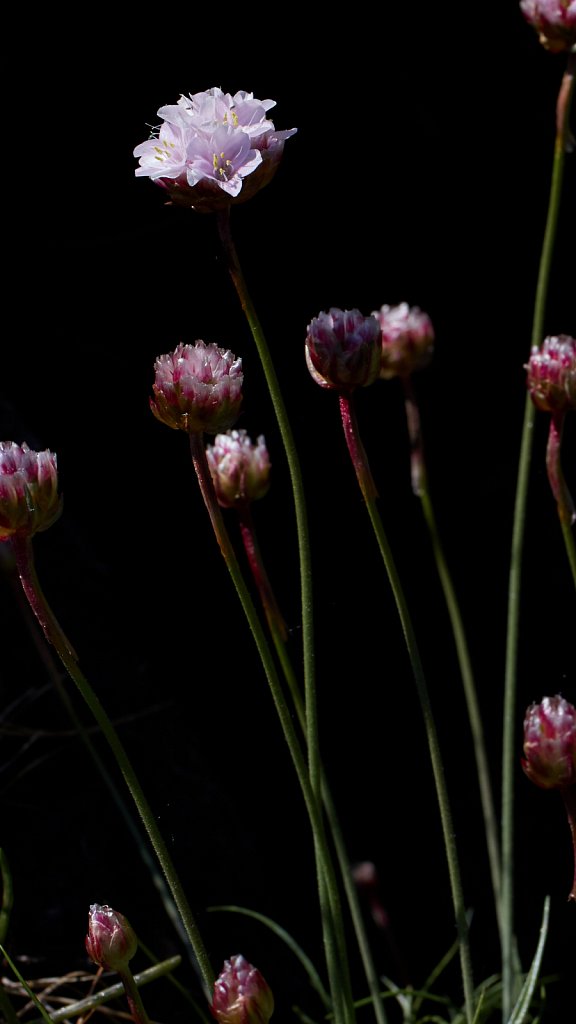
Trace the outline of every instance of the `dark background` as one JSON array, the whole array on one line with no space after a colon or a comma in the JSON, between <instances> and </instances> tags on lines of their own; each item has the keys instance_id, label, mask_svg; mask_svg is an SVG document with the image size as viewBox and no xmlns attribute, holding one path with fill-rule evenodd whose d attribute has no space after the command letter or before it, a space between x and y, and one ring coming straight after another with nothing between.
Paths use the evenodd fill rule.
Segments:
<instances>
[{"instance_id":1,"label":"dark background","mask_svg":"<svg viewBox=\"0 0 576 1024\"><path fill-rule=\"evenodd\" d=\"M191 471L185 438L158 425L148 409L155 357L197 337L231 348L245 363L244 411L237 426L266 435L274 469L273 490L255 511L259 535L298 658L300 638L295 535L283 452L250 335L228 278L212 218L168 208L161 190L134 175L133 148L147 137L160 105L214 85L276 99L275 126L297 127L274 183L231 217L234 236L276 362L301 454L309 505L316 587L321 748L341 812L351 858L376 862L399 955L372 929L378 968L399 982L421 984L455 936L426 741L397 617L343 442L336 398L313 385L302 358L306 324L330 305L370 312L385 302L418 304L432 316L438 341L433 365L418 377L433 498L468 629L494 777L498 789L509 545L535 281L546 212L554 136L554 108L565 59L546 54L512 2L486 19L468 4L439 18L434 5L383 5L380 21L360 5L340 17L327 10L316 23L287 9L275 27L256 11L158 11L158 21L102 12L81 24L71 16L13 29L15 64L5 118L5 333L0 413L2 438L57 451L65 511L59 523L35 540L36 563L46 594L131 754L185 884L215 966L237 951L257 963L275 990L279 1024L295 1002L317 1017L320 1013L291 954L259 924L206 911L213 904L236 903L268 914L293 933L319 966L322 960L309 831L265 679L240 615ZM123 824L66 718L13 596L7 571L2 591L0 838L12 866L16 898L9 946L31 976L82 968L87 906L105 901L125 913L157 956L180 950ZM552 919L544 972L562 979L550 987L547 1021L562 1021L576 937L574 909L566 904L573 865L561 797L531 787L520 771L522 713L530 702L558 692L575 702L573 591L545 471L546 418L537 423L527 536L519 662L517 805L517 905L520 952L526 967L535 949L544 895L552 895ZM474 909L473 947L476 981L498 971L498 951L469 735L453 646L418 504L412 497L401 392L392 381L358 394L359 420L381 496L382 514L406 588L431 689L451 792L467 904ZM574 155L567 160L564 199L545 326L546 333L575 333L573 228L575 207ZM565 438L565 465L574 485L574 423ZM155 1019L185 1019L181 1006L159 1003Z\"/></svg>"}]
</instances>

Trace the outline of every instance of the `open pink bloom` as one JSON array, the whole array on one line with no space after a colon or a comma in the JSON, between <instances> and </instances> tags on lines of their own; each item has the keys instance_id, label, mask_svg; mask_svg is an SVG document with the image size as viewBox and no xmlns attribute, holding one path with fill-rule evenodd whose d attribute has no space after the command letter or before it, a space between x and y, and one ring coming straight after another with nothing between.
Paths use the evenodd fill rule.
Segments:
<instances>
[{"instance_id":1,"label":"open pink bloom","mask_svg":"<svg viewBox=\"0 0 576 1024\"><path fill-rule=\"evenodd\" d=\"M373 315L379 322L382 334L382 355L380 371L380 377L384 379L407 376L429 364L432 357L434 344L434 331L430 318L417 307L409 307L406 302L395 306L383 305L379 311L374 311Z\"/></svg>"},{"instance_id":2,"label":"open pink bloom","mask_svg":"<svg viewBox=\"0 0 576 1024\"><path fill-rule=\"evenodd\" d=\"M529 779L543 789L572 787L576 784L576 708L561 696L557 695L553 697L545 697L540 704L532 704L527 710L524 722L524 751L525 757L522 761L522 766Z\"/></svg>"},{"instance_id":3,"label":"open pink bloom","mask_svg":"<svg viewBox=\"0 0 576 1024\"><path fill-rule=\"evenodd\" d=\"M268 1024L274 1009L274 1001L272 992L260 972L240 955L236 955L225 961L223 969L215 983L211 1012L220 1024Z\"/></svg>"},{"instance_id":4,"label":"open pink bloom","mask_svg":"<svg viewBox=\"0 0 576 1024\"><path fill-rule=\"evenodd\" d=\"M218 434L213 445L207 446L206 454L218 501L221 506L228 507L245 504L263 497L269 489L270 463L269 456L263 436L258 437L256 445L251 441L245 430L231 430L224 434Z\"/></svg>"},{"instance_id":5,"label":"open pink bloom","mask_svg":"<svg viewBox=\"0 0 576 1024\"><path fill-rule=\"evenodd\" d=\"M321 312L308 326L305 347L306 363L313 378L321 387L349 392L360 386L367 386L377 379L380 367L381 334L378 322L374 316L365 316L356 309L343 311L332 307L327 313Z\"/></svg>"},{"instance_id":6,"label":"open pink bloom","mask_svg":"<svg viewBox=\"0 0 576 1024\"><path fill-rule=\"evenodd\" d=\"M540 410L556 413L563 413L571 409L576 409L576 340L568 335L546 337L541 348L533 347L527 369L527 385L533 402Z\"/></svg>"},{"instance_id":7,"label":"open pink bloom","mask_svg":"<svg viewBox=\"0 0 576 1024\"><path fill-rule=\"evenodd\" d=\"M241 407L243 377L241 360L229 350L224 350L213 344L206 345L201 339L193 345L180 343L173 353L159 356L155 362L154 398L150 400L151 409L155 416L169 427L193 433L206 432L216 434L232 426L237 418Z\"/></svg>"},{"instance_id":8,"label":"open pink bloom","mask_svg":"<svg viewBox=\"0 0 576 1024\"><path fill-rule=\"evenodd\" d=\"M520 7L525 19L538 31L540 43L551 52L559 52L571 49L576 42L576 0L521 0Z\"/></svg>"},{"instance_id":9,"label":"open pink bloom","mask_svg":"<svg viewBox=\"0 0 576 1024\"><path fill-rule=\"evenodd\" d=\"M137 938L127 919L122 915L106 905L95 904L90 906L88 932L85 942L87 952L94 963L109 970L122 971L137 952Z\"/></svg>"},{"instance_id":10,"label":"open pink bloom","mask_svg":"<svg viewBox=\"0 0 576 1024\"><path fill-rule=\"evenodd\" d=\"M177 103L161 107L157 114L164 119L155 136L135 148L134 153L140 165L135 172L137 176L147 176L167 190L173 202L204 212L212 212L225 208L233 202L244 202L269 181L275 172L281 158L285 140L295 133L296 129L277 131L266 113L276 104L271 100L260 101L242 90L233 96L216 87L190 96L181 96Z\"/></svg>"},{"instance_id":11,"label":"open pink bloom","mask_svg":"<svg viewBox=\"0 0 576 1024\"><path fill-rule=\"evenodd\" d=\"M0 442L0 541L7 540L16 533L31 537L35 532L47 529L60 515L62 504L58 494L57 463L56 455L49 451L37 452L30 450L26 444L18 445L12 442Z\"/></svg>"}]
</instances>

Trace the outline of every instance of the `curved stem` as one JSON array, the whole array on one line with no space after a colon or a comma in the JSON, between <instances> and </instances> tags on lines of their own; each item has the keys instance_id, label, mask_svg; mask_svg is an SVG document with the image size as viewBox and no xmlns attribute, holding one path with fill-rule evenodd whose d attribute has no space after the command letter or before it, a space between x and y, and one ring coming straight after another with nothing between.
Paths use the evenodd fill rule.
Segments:
<instances>
[{"instance_id":1,"label":"curved stem","mask_svg":"<svg viewBox=\"0 0 576 1024\"><path fill-rule=\"evenodd\" d=\"M453 904L459 941L460 962L465 1002L467 1024L472 1024L474 1013L474 990L468 929L452 815L436 728L430 700L414 629L404 593L393 557L378 510L375 497L376 490L366 455L360 437L351 395L340 395L340 406L345 435L360 487L365 498L367 509L393 593L403 632L421 707L433 771L442 827ZM363 455L359 462L355 461L355 453L360 451Z\"/></svg>"},{"instance_id":2,"label":"curved stem","mask_svg":"<svg viewBox=\"0 0 576 1024\"><path fill-rule=\"evenodd\" d=\"M576 510L565 479L561 463L561 447L565 416L563 412L551 414L546 460L548 476L552 491L557 503L557 508L569 563L574 581L576 586L576 547L572 527L576 519Z\"/></svg>"},{"instance_id":3,"label":"curved stem","mask_svg":"<svg viewBox=\"0 0 576 1024\"><path fill-rule=\"evenodd\" d=\"M515 501L508 588L508 602L504 692L502 760L501 841L502 869L502 939L503 1021L507 1022L513 1006L518 987L515 965L514 919L514 812L513 793L515 758L516 678L519 626L522 556L535 415L535 407L528 393L525 404ZM539 347L543 339L545 308L560 207L565 151L569 135L569 117L574 85L575 55L569 55L567 69L560 88L557 107L557 124L549 204L540 261L532 326L531 347Z\"/></svg>"},{"instance_id":4,"label":"curved stem","mask_svg":"<svg viewBox=\"0 0 576 1024\"><path fill-rule=\"evenodd\" d=\"M140 993L129 967L127 966L124 971L119 971L118 973L123 985L132 1018L135 1024L150 1024L150 1020L145 1009Z\"/></svg>"},{"instance_id":5,"label":"curved stem","mask_svg":"<svg viewBox=\"0 0 576 1024\"><path fill-rule=\"evenodd\" d=\"M110 747L136 805L157 857L179 912L195 956L207 1000L211 1002L214 977L202 939L178 876L147 800L123 745L118 737L113 725L96 694L79 668L73 650L52 612L41 589L34 566L31 542L29 538L16 535L11 540L18 571L24 591L49 643L53 645L64 666L94 717Z\"/></svg>"},{"instance_id":6,"label":"curved stem","mask_svg":"<svg viewBox=\"0 0 576 1024\"><path fill-rule=\"evenodd\" d=\"M306 763L278 677L273 657L249 591L242 574L218 504L212 481L201 434L190 433L190 444L192 459L202 494L217 541L240 600L260 657L301 788L313 833L325 952L335 1019L339 1023L344 1021L348 1024L354 1020L354 1011L345 946L340 897L331 855L327 844L319 800L312 786Z\"/></svg>"},{"instance_id":7,"label":"curved stem","mask_svg":"<svg viewBox=\"0 0 576 1024\"><path fill-rule=\"evenodd\" d=\"M429 490L419 408L410 376L402 379L404 389L408 427L411 446L412 480L414 493L421 499L423 513L430 536L434 556L452 628L467 707L468 715L473 742L484 823L497 921L502 942L501 901L501 868L497 821L485 743L483 724L478 701L477 690L464 626L453 582L439 534Z\"/></svg>"}]
</instances>

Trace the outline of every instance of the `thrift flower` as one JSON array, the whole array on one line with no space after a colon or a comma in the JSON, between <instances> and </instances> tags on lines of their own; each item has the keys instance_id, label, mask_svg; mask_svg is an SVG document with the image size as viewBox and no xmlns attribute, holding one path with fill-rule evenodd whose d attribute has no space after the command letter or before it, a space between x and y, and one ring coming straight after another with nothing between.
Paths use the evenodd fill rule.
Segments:
<instances>
[{"instance_id":1,"label":"thrift flower","mask_svg":"<svg viewBox=\"0 0 576 1024\"><path fill-rule=\"evenodd\" d=\"M212 344L207 345L199 339L194 345L180 343L173 353L159 356L155 362L154 398L150 398L150 406L155 416L169 427L193 433L207 432L215 434L232 426L238 417L242 399L241 391L243 382L242 361L229 351Z\"/></svg>"},{"instance_id":2,"label":"thrift flower","mask_svg":"<svg viewBox=\"0 0 576 1024\"><path fill-rule=\"evenodd\" d=\"M274 1000L271 990L258 970L247 962L243 956L237 955L224 963L224 968L215 983L211 1012L220 1024L267 1024L274 1010Z\"/></svg>"},{"instance_id":3,"label":"thrift flower","mask_svg":"<svg viewBox=\"0 0 576 1024\"><path fill-rule=\"evenodd\" d=\"M520 7L526 21L530 23L538 33L540 43L551 52L559 52L569 50L576 44L576 0L521 0Z\"/></svg>"},{"instance_id":4,"label":"thrift flower","mask_svg":"<svg viewBox=\"0 0 576 1024\"><path fill-rule=\"evenodd\" d=\"M21 446L11 442L0 442L0 541L6 540L15 534L30 536L49 527L60 515L62 504L58 495L57 464L56 455L49 451L33 452L24 442Z\"/></svg>"},{"instance_id":5,"label":"thrift flower","mask_svg":"<svg viewBox=\"0 0 576 1024\"><path fill-rule=\"evenodd\" d=\"M167 191L172 201L202 212L212 212L226 208L233 202L244 202L271 180L281 159L285 140L296 133L296 129L277 131L266 113L276 105L272 100L258 100L250 93L239 91L233 96L216 87L203 92L180 97L177 103L161 107L157 114L164 120L152 138L136 147L134 154L140 161L135 175L149 177Z\"/></svg>"},{"instance_id":6,"label":"thrift flower","mask_svg":"<svg viewBox=\"0 0 576 1024\"><path fill-rule=\"evenodd\" d=\"M206 452L208 462L219 504L224 507L231 507L245 504L263 497L269 489L270 461L263 435L259 437L255 445L244 430L232 430L224 434L218 434L213 445L208 445Z\"/></svg>"},{"instance_id":7,"label":"thrift flower","mask_svg":"<svg viewBox=\"0 0 576 1024\"><path fill-rule=\"evenodd\" d=\"M305 348L307 366L313 378L321 387L349 392L357 387L370 385L377 379L380 367L381 334L378 322L374 316L364 316L356 309L343 311L337 308L331 308L328 313L321 312L308 326Z\"/></svg>"},{"instance_id":8,"label":"thrift flower","mask_svg":"<svg viewBox=\"0 0 576 1024\"><path fill-rule=\"evenodd\" d=\"M122 972L137 951L137 941L135 933L124 916L106 905L95 904L90 906L88 932L85 942L87 952L93 962L106 969Z\"/></svg>"},{"instance_id":9,"label":"thrift flower","mask_svg":"<svg viewBox=\"0 0 576 1024\"><path fill-rule=\"evenodd\" d=\"M374 311L373 315L379 322L382 334L382 345L380 377L384 379L409 376L415 371L426 367L432 358L434 343L434 331L430 318L417 307L409 307L406 302L395 306L383 305L379 311Z\"/></svg>"},{"instance_id":10,"label":"thrift flower","mask_svg":"<svg viewBox=\"0 0 576 1024\"><path fill-rule=\"evenodd\" d=\"M569 787L576 784L576 708L560 696L545 697L540 704L532 704L527 710L524 722L524 751L525 757L522 761L522 767L529 779L542 788L548 789Z\"/></svg>"},{"instance_id":11,"label":"thrift flower","mask_svg":"<svg viewBox=\"0 0 576 1024\"><path fill-rule=\"evenodd\" d=\"M534 404L541 410L553 413L564 413L570 409L576 409L576 340L568 335L548 336L544 341L541 349L534 347L527 367L527 385Z\"/></svg>"}]
</instances>

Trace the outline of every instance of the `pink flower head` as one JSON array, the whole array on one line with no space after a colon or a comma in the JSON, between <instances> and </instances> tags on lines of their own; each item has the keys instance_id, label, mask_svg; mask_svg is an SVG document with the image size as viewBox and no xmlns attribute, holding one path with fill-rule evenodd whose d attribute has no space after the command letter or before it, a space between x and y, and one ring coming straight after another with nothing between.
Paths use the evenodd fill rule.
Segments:
<instances>
[{"instance_id":1,"label":"pink flower head","mask_svg":"<svg viewBox=\"0 0 576 1024\"><path fill-rule=\"evenodd\" d=\"M375 316L365 316L356 309L344 311L333 307L327 313L322 312L308 325L305 351L307 366L314 380L322 387L349 392L360 386L367 386L377 379L380 366L381 332Z\"/></svg>"},{"instance_id":2,"label":"pink flower head","mask_svg":"<svg viewBox=\"0 0 576 1024\"><path fill-rule=\"evenodd\" d=\"M569 50L576 44L576 0L521 0L520 7L526 21L530 23L538 33L540 43L551 52L559 52Z\"/></svg>"},{"instance_id":3,"label":"pink flower head","mask_svg":"<svg viewBox=\"0 0 576 1024\"><path fill-rule=\"evenodd\" d=\"M215 983L211 1012L220 1024L268 1024L274 1009L274 1001L272 992L259 971L247 962L243 956L237 955L224 963L224 968Z\"/></svg>"},{"instance_id":4,"label":"pink flower head","mask_svg":"<svg viewBox=\"0 0 576 1024\"><path fill-rule=\"evenodd\" d=\"M206 453L219 504L224 507L231 507L245 504L263 497L269 489L270 461L263 435L258 437L256 445L251 441L245 430L231 430L224 434L218 434L213 445L208 445Z\"/></svg>"},{"instance_id":5,"label":"pink flower head","mask_svg":"<svg viewBox=\"0 0 576 1024\"><path fill-rule=\"evenodd\" d=\"M571 409L576 409L576 340L568 335L548 336L544 341L541 349L533 347L527 370L527 385L533 402L540 410L556 413L563 413Z\"/></svg>"},{"instance_id":6,"label":"pink flower head","mask_svg":"<svg viewBox=\"0 0 576 1024\"><path fill-rule=\"evenodd\" d=\"M545 697L540 704L532 704L527 710L524 722L524 756L522 766L529 779L542 788L564 788L576 784L576 708L560 696Z\"/></svg>"},{"instance_id":7,"label":"pink flower head","mask_svg":"<svg viewBox=\"0 0 576 1024\"><path fill-rule=\"evenodd\" d=\"M161 107L157 114L164 120L152 138L136 147L133 154L140 159L136 175L149 177L168 191L173 202L204 212L213 212L227 207L233 202L244 202L270 181L281 159L285 140L295 133L296 129L277 131L266 113L275 105L273 100L256 100L252 93L240 91L233 96L216 87L190 96L181 96L177 103Z\"/></svg>"},{"instance_id":8,"label":"pink flower head","mask_svg":"<svg viewBox=\"0 0 576 1024\"><path fill-rule=\"evenodd\" d=\"M380 377L384 379L407 376L428 365L432 357L434 345L434 331L430 318L417 307L409 307L406 302L395 306L383 305L379 311L374 311L373 315L379 322L382 334L382 349Z\"/></svg>"},{"instance_id":9,"label":"pink flower head","mask_svg":"<svg viewBox=\"0 0 576 1024\"><path fill-rule=\"evenodd\" d=\"M122 915L106 905L95 904L90 906L88 932L85 942L87 952L94 963L109 970L120 971L124 969L135 954L137 949L137 938L127 919Z\"/></svg>"},{"instance_id":10,"label":"pink flower head","mask_svg":"<svg viewBox=\"0 0 576 1024\"><path fill-rule=\"evenodd\" d=\"M241 405L243 376L241 359L214 344L207 345L199 339L194 345L180 343L173 353L159 356L155 362L154 398L150 398L150 406L155 416L169 427L193 433L207 432L215 434L232 426L238 417Z\"/></svg>"},{"instance_id":11,"label":"pink flower head","mask_svg":"<svg viewBox=\"0 0 576 1024\"><path fill-rule=\"evenodd\" d=\"M0 442L0 541L7 540L16 533L31 537L35 532L47 529L60 516L62 504L58 494L57 463L56 455L47 450L40 452L32 451L24 442L21 446L11 442Z\"/></svg>"}]
</instances>

